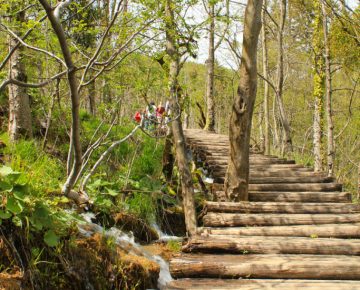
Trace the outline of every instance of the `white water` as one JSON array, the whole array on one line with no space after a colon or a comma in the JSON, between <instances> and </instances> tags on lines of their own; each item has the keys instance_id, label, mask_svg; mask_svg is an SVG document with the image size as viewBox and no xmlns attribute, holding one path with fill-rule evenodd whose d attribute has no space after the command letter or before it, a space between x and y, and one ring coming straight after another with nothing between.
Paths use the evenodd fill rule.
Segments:
<instances>
[{"instance_id":1,"label":"white water","mask_svg":"<svg viewBox=\"0 0 360 290\"><path fill-rule=\"evenodd\" d=\"M151 226L157 233L159 237L158 241L164 241L162 242L172 241L181 241L184 239L181 237L170 235L168 235L161 231L160 227L155 223L154 222Z\"/></svg>"},{"instance_id":2,"label":"white water","mask_svg":"<svg viewBox=\"0 0 360 290\"><path fill-rule=\"evenodd\" d=\"M79 230L82 235L88 237L96 233L101 233L108 237L112 237L115 241L118 246L130 253L138 256L142 256L148 259L153 261L159 265L160 271L158 281L158 289L165 289L166 284L172 280L169 269L168 263L161 257L157 255L152 255L135 242L134 237L132 233L128 234L123 232L117 228L113 227L107 230L91 221L96 217L93 213L83 213L82 216L86 223L82 224L79 224ZM161 232L161 231L157 225L153 228L158 231L160 239L161 237L160 233L162 233L163 237L173 237L175 236L168 236ZM179 239L179 237L175 237L175 238Z\"/></svg>"}]
</instances>

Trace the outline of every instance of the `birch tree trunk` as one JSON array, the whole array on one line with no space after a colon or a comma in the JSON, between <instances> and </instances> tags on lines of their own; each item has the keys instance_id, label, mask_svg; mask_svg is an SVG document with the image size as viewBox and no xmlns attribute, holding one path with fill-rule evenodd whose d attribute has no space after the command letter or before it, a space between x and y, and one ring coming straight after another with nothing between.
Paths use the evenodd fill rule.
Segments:
<instances>
[{"instance_id":1,"label":"birch tree trunk","mask_svg":"<svg viewBox=\"0 0 360 290\"><path fill-rule=\"evenodd\" d=\"M278 33L278 50L277 73L277 77L276 94L279 110L281 123L284 131L283 145L282 151L283 155L285 153L292 152L292 144L290 124L289 123L286 114L283 101L283 95L284 73L284 59L283 38L286 16L287 3L286 0L280 0L280 15Z\"/></svg>"},{"instance_id":2,"label":"birch tree trunk","mask_svg":"<svg viewBox=\"0 0 360 290\"><path fill-rule=\"evenodd\" d=\"M264 101L263 105L264 117L264 153L268 156L270 153L270 123L269 125L270 120L269 111L269 85L267 81L264 81ZM264 0L264 8L261 15L262 17L262 28L261 32L262 40L262 49L263 75L266 80L269 78L268 67L268 59L267 42L266 29L265 31L266 25L266 21L265 10L267 7L267 0Z\"/></svg>"},{"instance_id":3,"label":"birch tree trunk","mask_svg":"<svg viewBox=\"0 0 360 290\"><path fill-rule=\"evenodd\" d=\"M32 137L32 122L29 96L25 87L18 86L14 84L9 84L9 119L8 130L11 142L14 142L21 137ZM19 46L12 55L9 61L9 78L23 82L27 82L27 78L23 61L24 56L22 46ZM17 12L16 19L19 23L25 22L25 11ZM17 41L11 37L9 37L9 51L17 45Z\"/></svg>"},{"instance_id":4,"label":"birch tree trunk","mask_svg":"<svg viewBox=\"0 0 360 290\"><path fill-rule=\"evenodd\" d=\"M210 131L215 131L215 112L214 89L214 78L215 48L215 44L214 40L215 36L215 4L208 0L209 18L210 21L209 26L209 39L208 54L208 58L206 62L207 67L206 90L207 109L205 130Z\"/></svg>"},{"instance_id":5,"label":"birch tree trunk","mask_svg":"<svg viewBox=\"0 0 360 290\"><path fill-rule=\"evenodd\" d=\"M227 171L225 181L225 190L227 198L233 201L248 200L249 166L249 150L252 118L257 88L257 49L258 39L261 27L261 18L262 0L249 0L246 7L244 23L243 39L243 43L240 70L240 81L237 94L234 100L229 127L230 151L229 165Z\"/></svg>"},{"instance_id":6,"label":"birch tree trunk","mask_svg":"<svg viewBox=\"0 0 360 290\"><path fill-rule=\"evenodd\" d=\"M323 50L322 27L322 18L319 0L314 2L314 9L315 15L313 27L313 39L312 41L314 57L313 61L314 71L313 87L314 103L313 135L314 170L316 172L320 172L323 167L323 141L322 143L324 117L323 114L323 110L324 104L323 100L324 96L324 65Z\"/></svg>"},{"instance_id":7,"label":"birch tree trunk","mask_svg":"<svg viewBox=\"0 0 360 290\"><path fill-rule=\"evenodd\" d=\"M183 200L183 205L185 217L186 228L189 235L194 235L196 232L196 218L194 200L194 191L191 173L189 166L189 162L187 158L186 149L186 145L180 117L178 117L172 121L172 130L176 151L176 155L177 163L180 175ZM178 75L180 70L179 61L180 63L180 58L176 41L177 36L176 33L176 26L173 9L174 2L171 0L165 0L165 18L166 40L166 52L170 58L169 77L169 87L172 111L174 116L180 116L181 110L178 101L179 88L178 81Z\"/></svg>"},{"instance_id":8,"label":"birch tree trunk","mask_svg":"<svg viewBox=\"0 0 360 290\"><path fill-rule=\"evenodd\" d=\"M324 48L325 70L325 84L326 91L325 95L326 105L327 132L327 168L328 176L334 176L334 165L335 153L334 138L333 133L334 127L332 117L332 89L331 70L330 47L329 39L328 34L328 20L326 4L321 0L322 20L323 26Z\"/></svg>"}]
</instances>

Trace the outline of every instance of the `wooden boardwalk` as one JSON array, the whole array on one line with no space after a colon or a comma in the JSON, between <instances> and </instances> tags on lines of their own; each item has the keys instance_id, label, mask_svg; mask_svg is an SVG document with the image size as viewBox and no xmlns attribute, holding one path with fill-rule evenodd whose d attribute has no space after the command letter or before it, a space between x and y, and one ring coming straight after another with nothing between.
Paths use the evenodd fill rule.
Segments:
<instances>
[{"instance_id":1,"label":"wooden boardwalk","mask_svg":"<svg viewBox=\"0 0 360 290\"><path fill-rule=\"evenodd\" d=\"M205 208L206 213L203 218L203 227L199 228L198 235L191 238L183 245L182 254L170 261L170 270L174 280L168 285L167 289L283 289L307 289L360 290L360 206L351 203L351 194L342 191L342 186L322 173L314 173L311 168L296 164L291 160L252 153L250 159L250 202L231 203L223 201L224 194L221 190L226 171L229 142L227 136L196 130L185 130L187 141L195 155L205 161L216 183L214 187L219 189L215 196L218 201L207 201Z\"/></svg>"}]
</instances>

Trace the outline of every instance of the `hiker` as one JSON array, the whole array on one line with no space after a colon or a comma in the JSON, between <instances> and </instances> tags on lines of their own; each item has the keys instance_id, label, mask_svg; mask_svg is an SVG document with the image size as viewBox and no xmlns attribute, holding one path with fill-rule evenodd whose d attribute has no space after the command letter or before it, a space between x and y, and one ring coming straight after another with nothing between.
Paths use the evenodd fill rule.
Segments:
<instances>
[{"instance_id":1,"label":"hiker","mask_svg":"<svg viewBox=\"0 0 360 290\"><path fill-rule=\"evenodd\" d=\"M164 117L165 113L165 108L162 104L161 102L160 102L156 110L156 116L159 124L163 124Z\"/></svg>"},{"instance_id":2,"label":"hiker","mask_svg":"<svg viewBox=\"0 0 360 290\"><path fill-rule=\"evenodd\" d=\"M145 113L145 129L150 129L150 127L152 127L152 124L155 128L157 123L156 114L157 108L156 108L154 100L153 102L152 100L146 108Z\"/></svg>"}]
</instances>

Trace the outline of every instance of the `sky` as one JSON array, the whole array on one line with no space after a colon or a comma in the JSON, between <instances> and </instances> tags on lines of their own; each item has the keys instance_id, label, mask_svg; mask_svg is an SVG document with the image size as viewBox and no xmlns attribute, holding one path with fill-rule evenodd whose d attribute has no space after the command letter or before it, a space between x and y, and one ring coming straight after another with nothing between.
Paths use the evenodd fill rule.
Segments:
<instances>
[{"instance_id":1,"label":"sky","mask_svg":"<svg viewBox=\"0 0 360 290\"><path fill-rule=\"evenodd\" d=\"M216 52L216 59L220 65L230 68L237 69L237 63L234 59L235 57L230 51L227 45L223 43ZM193 61L204 64L207 58L208 42L207 36L204 32L198 42L198 55L196 59L190 59ZM189 13L197 19L201 19L200 18L204 19L205 15L204 7L200 6L195 8L193 12ZM243 16L244 10L243 6L235 5L237 4L232 4L231 10L233 15L237 13ZM241 32L242 28L239 24L234 30L233 28L233 35L237 29L237 38L236 36L237 41L241 42L242 38L242 34ZM353 9L360 4L360 0L347 0L346 3ZM241 0L237 2L247 3L247 0Z\"/></svg>"}]
</instances>

